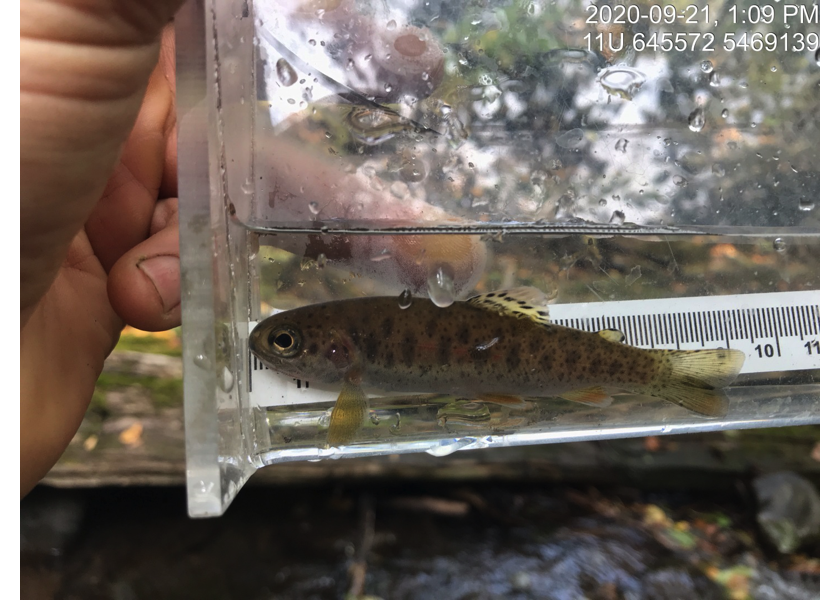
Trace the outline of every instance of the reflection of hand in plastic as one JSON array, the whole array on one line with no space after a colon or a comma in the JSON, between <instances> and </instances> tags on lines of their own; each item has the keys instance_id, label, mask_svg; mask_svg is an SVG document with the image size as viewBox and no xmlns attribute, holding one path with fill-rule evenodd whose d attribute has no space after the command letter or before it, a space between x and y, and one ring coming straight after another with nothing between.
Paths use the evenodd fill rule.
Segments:
<instances>
[{"instance_id":1,"label":"reflection of hand in plastic","mask_svg":"<svg viewBox=\"0 0 840 600\"><path fill-rule=\"evenodd\" d=\"M323 148L309 146L298 134L307 129L305 119L300 128L285 126L285 132L278 135L268 129L258 129L255 150L258 180L256 219L284 225L362 221L373 227L457 225L458 219L414 194L406 185L396 194L378 178L362 175L351 156L328 155ZM443 76L443 51L427 29L402 25L354 13L352 1L333 0L325 2L301 2L292 13L294 23L304 29L315 26L320 33L335 29L330 54L343 67L344 83L363 95L381 101L394 101L403 97L426 98L440 83ZM462 296L471 290L484 268L486 248L477 236L431 235L312 235L306 240L286 236L265 242L314 259L321 255L334 263L416 293L427 291L427 283L437 277L451 278L454 295ZM328 143L324 133L316 133L316 144Z\"/></svg>"},{"instance_id":2,"label":"reflection of hand in plastic","mask_svg":"<svg viewBox=\"0 0 840 600\"><path fill-rule=\"evenodd\" d=\"M281 139L272 136L261 139L257 150L258 172L263 173L264 181L273 186L270 204L263 208L262 216L271 221L312 225L313 219L319 222L366 221L369 226L405 226L457 224L457 220L443 210L407 194L400 199L387 189L372 189L369 178L356 173L348 174L342 168L340 160L332 162ZM486 258L485 244L477 236L432 234L414 235L335 235L310 235L304 243L300 237L283 236L273 241L268 237L265 242L314 259L322 255L338 266L344 265L384 282L409 289L414 293L427 291L427 282L441 270L452 278L455 296L461 297L470 291L482 273ZM314 216L311 207L318 213Z\"/></svg>"}]
</instances>

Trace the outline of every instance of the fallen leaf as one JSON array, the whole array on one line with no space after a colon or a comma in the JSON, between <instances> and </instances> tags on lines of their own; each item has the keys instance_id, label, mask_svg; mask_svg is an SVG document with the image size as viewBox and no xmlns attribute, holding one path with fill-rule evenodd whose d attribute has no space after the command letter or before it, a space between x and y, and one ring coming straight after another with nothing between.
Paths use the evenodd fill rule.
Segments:
<instances>
[{"instance_id":1,"label":"fallen leaf","mask_svg":"<svg viewBox=\"0 0 840 600\"><path fill-rule=\"evenodd\" d=\"M119 440L121 443L130 447L136 447L142 444L141 438L143 431L143 425L138 421L136 421L120 433Z\"/></svg>"}]
</instances>

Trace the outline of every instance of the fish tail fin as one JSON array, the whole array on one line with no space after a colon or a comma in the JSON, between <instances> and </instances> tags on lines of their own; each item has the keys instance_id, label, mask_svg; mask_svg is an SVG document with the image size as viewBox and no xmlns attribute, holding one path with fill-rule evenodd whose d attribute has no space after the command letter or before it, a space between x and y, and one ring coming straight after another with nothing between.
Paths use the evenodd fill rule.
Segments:
<instances>
[{"instance_id":1,"label":"fish tail fin","mask_svg":"<svg viewBox=\"0 0 840 600\"><path fill-rule=\"evenodd\" d=\"M738 350L725 349L682 351L665 351L664 356L671 367L645 391L649 394L664 399L702 415L710 417L720 417L727 414L730 401L720 389L730 384L739 374L745 359L744 353Z\"/></svg>"},{"instance_id":2,"label":"fish tail fin","mask_svg":"<svg viewBox=\"0 0 840 600\"><path fill-rule=\"evenodd\" d=\"M368 415L369 408L367 398L360 386L345 381L335 406L332 411L327 433L327 446L334 447L349 443L362 426Z\"/></svg>"}]
</instances>

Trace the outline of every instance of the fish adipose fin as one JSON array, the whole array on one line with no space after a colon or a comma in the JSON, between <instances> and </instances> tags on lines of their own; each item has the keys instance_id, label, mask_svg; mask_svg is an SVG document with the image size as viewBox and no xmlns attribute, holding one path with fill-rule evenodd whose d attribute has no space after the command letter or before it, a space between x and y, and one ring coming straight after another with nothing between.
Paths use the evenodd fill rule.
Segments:
<instances>
[{"instance_id":1,"label":"fish adipose fin","mask_svg":"<svg viewBox=\"0 0 840 600\"><path fill-rule=\"evenodd\" d=\"M520 287L479 295L471 298L466 302L499 313L512 315L521 318L527 318L546 325L551 325L546 302L547 298L544 293L535 287Z\"/></svg>"},{"instance_id":2,"label":"fish adipose fin","mask_svg":"<svg viewBox=\"0 0 840 600\"><path fill-rule=\"evenodd\" d=\"M598 332L599 335L606 340L618 343L622 343L626 340L624 333L617 329L605 329Z\"/></svg>"},{"instance_id":3,"label":"fish adipose fin","mask_svg":"<svg viewBox=\"0 0 840 600\"><path fill-rule=\"evenodd\" d=\"M724 349L715 350L683 351L665 351L671 366L670 374L655 382L648 391L651 395L662 398L699 414L710 417L721 417L727 414L730 401L720 389L730 384L739 374L745 359L744 353L738 350Z\"/></svg>"},{"instance_id":4,"label":"fish adipose fin","mask_svg":"<svg viewBox=\"0 0 840 600\"><path fill-rule=\"evenodd\" d=\"M332 411L327 434L327 444L331 447L345 445L350 442L362 426L369 413L368 400L362 389L357 385L349 382L345 382L339 395L335 406Z\"/></svg>"},{"instance_id":5,"label":"fish adipose fin","mask_svg":"<svg viewBox=\"0 0 840 600\"><path fill-rule=\"evenodd\" d=\"M609 393L599 386L593 386L586 388L565 392L559 396L562 399L583 404L600 408L604 408L610 405L613 399Z\"/></svg>"}]
</instances>

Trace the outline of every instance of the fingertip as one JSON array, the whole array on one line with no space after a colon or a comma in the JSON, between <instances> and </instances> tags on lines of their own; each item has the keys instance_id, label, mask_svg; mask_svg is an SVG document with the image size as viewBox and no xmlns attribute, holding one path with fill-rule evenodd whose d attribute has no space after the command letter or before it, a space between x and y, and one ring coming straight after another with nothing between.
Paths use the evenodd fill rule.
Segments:
<instances>
[{"instance_id":1,"label":"fingertip","mask_svg":"<svg viewBox=\"0 0 840 600\"><path fill-rule=\"evenodd\" d=\"M149 331L167 330L180 325L181 319L180 290L180 261L177 249L177 228L168 228L137 246L117 262L109 275L108 288L109 299L115 311L127 324L138 329Z\"/></svg>"}]
</instances>

